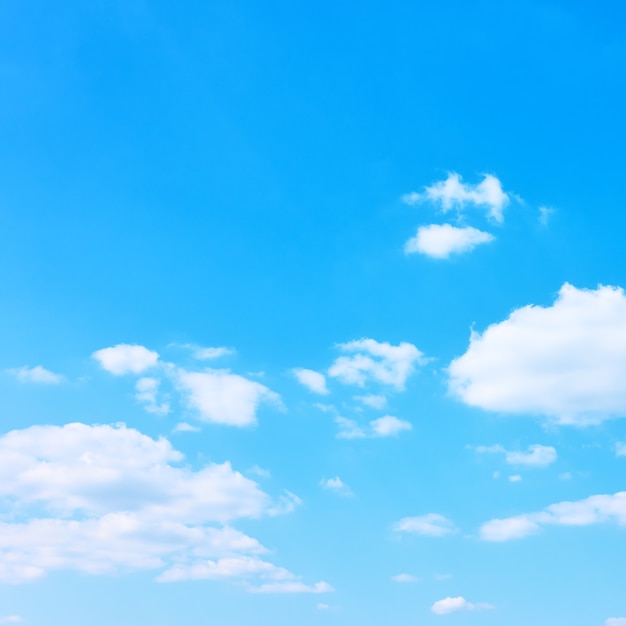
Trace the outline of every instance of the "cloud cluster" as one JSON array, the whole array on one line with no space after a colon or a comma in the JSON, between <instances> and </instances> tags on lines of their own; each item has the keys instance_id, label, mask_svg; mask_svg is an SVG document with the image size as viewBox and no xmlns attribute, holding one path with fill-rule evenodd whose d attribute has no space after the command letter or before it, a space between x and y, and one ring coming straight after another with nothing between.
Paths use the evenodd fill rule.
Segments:
<instances>
[{"instance_id":1,"label":"cloud cluster","mask_svg":"<svg viewBox=\"0 0 626 626\"><path fill-rule=\"evenodd\" d=\"M588 526L613 521L621 526L626 526L626 492L619 492L612 495L595 495L580 501L568 502L563 502L551 505L540 511L502 519L494 519L487 522L480 527L480 538L486 541L500 542L523 538L538 533L545 526Z\"/></svg>"},{"instance_id":2,"label":"cloud cluster","mask_svg":"<svg viewBox=\"0 0 626 626\"><path fill-rule=\"evenodd\" d=\"M192 409L201 421L238 427L250 426L256 424L258 407L266 403L282 409L280 396L262 384L224 369L204 369L200 371L191 371L160 360L159 354L140 345L121 344L96 351L92 355L106 371L118 376L132 374L139 375L151 368L170 381L188 408ZM166 402L159 402L157 394L162 380L153 376L140 378L136 384L136 398L149 413L166 414L170 412L170 405ZM233 353L229 348L200 348L192 345L196 358L207 359Z\"/></svg>"},{"instance_id":3,"label":"cloud cluster","mask_svg":"<svg viewBox=\"0 0 626 626\"><path fill-rule=\"evenodd\" d=\"M539 416L558 423L582 426L626 415L626 386L622 383L626 378L626 296L621 288L601 286L595 290L580 289L566 283L559 291L558 297L552 306L545 307L529 305L513 311L506 320L489 326L482 334L473 331L468 350L449 365L449 390L466 404L495 412Z\"/></svg>"},{"instance_id":4,"label":"cloud cluster","mask_svg":"<svg viewBox=\"0 0 626 626\"><path fill-rule=\"evenodd\" d=\"M3 507L0 525L0 581L15 583L31 581L56 570L77 570L91 575L142 570L159 570L159 581L170 581L212 573L206 577L251 581L250 586L278 581L302 584L296 576L260 559L267 551L259 542L229 525L236 520L275 514L287 509L285 502L295 503L291 493L275 502L253 481L234 471L229 463L212 463L196 470L184 465L184 457L164 438L154 439L121 424L115 426L74 423L63 426L37 426L10 432L0 438L0 501Z\"/></svg>"},{"instance_id":5,"label":"cloud cluster","mask_svg":"<svg viewBox=\"0 0 626 626\"><path fill-rule=\"evenodd\" d=\"M463 183L461 175L451 171L445 180L437 182L430 186L425 187L422 193L413 192L405 195L401 198L406 204L413 205L424 202L430 202L439 206L444 213L453 210L461 212L470 207L482 208L486 210L489 217L498 222L503 222L503 210L510 202L510 195L504 192L500 180L496 177L489 174L483 176L483 180L477 184Z\"/></svg>"},{"instance_id":6,"label":"cloud cluster","mask_svg":"<svg viewBox=\"0 0 626 626\"><path fill-rule=\"evenodd\" d=\"M412 430L412 425L409 421L402 420L394 416L387 415L370 421L367 427L360 425L357 421L339 416L335 417L335 423L340 427L336 438L343 439L383 438L398 436L401 432Z\"/></svg>"},{"instance_id":7,"label":"cloud cluster","mask_svg":"<svg viewBox=\"0 0 626 626\"><path fill-rule=\"evenodd\" d=\"M488 453L504 454L506 463L517 466L536 467L545 467L555 462L558 457L557 451L554 447L537 444L529 446L527 452L513 451L506 450L503 446L498 444L493 446L480 446L476 447L476 452L481 454Z\"/></svg>"},{"instance_id":8,"label":"cloud cluster","mask_svg":"<svg viewBox=\"0 0 626 626\"><path fill-rule=\"evenodd\" d=\"M336 378L345 384L354 384L362 387L369 382L374 382L392 387L400 391L404 389L407 379L415 370L415 366L425 364L427 360L423 353L412 344L403 342L396 346L368 338L339 344L338 349L351 355L338 357L327 371L330 377Z\"/></svg>"}]
</instances>

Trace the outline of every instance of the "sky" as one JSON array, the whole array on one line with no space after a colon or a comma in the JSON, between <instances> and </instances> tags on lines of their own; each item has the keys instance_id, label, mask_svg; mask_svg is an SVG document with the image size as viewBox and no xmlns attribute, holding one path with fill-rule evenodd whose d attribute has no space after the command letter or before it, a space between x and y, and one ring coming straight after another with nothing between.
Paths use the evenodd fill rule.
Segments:
<instances>
[{"instance_id":1,"label":"sky","mask_svg":"<svg viewBox=\"0 0 626 626\"><path fill-rule=\"evenodd\" d=\"M626 8L616 1L572 2L295 2L130 0L45 2L6 0L0 4L0 420L0 623L39 626L242 626L388 626L625 626L626 490L626 284L623 171L626 134Z\"/></svg>"}]
</instances>

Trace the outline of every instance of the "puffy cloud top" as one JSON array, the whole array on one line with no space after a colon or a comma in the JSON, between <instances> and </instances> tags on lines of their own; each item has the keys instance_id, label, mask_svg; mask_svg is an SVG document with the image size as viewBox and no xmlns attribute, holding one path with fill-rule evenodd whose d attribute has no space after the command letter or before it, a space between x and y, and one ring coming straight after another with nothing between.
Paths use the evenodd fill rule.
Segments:
<instances>
[{"instance_id":1,"label":"puffy cloud top","mask_svg":"<svg viewBox=\"0 0 626 626\"><path fill-rule=\"evenodd\" d=\"M626 415L626 386L622 383L626 378L626 296L621 288L601 287L595 290L578 289L565 283L552 307L543 307L530 305L516 310L505 320L489 327L482 334L473 332L467 352L449 365L449 387L451 392L467 404L492 411L541 416L562 424L584 425Z\"/></svg>"}]
</instances>

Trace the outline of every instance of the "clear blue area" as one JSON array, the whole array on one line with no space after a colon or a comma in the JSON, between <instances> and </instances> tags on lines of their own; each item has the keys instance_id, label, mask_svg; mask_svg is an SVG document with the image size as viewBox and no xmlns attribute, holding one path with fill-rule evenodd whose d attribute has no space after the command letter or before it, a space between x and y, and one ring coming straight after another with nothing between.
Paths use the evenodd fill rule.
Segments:
<instances>
[{"instance_id":1,"label":"clear blue area","mask_svg":"<svg viewBox=\"0 0 626 626\"><path fill-rule=\"evenodd\" d=\"M581 2L294 2L130 0L46 2L7 0L0 5L0 370L40 364L67 377L63 385L23 385L8 374L0 375L1 433L38 424L123 422L153 437L164 435L193 463L228 460L242 473L255 464L272 472L261 484L273 496L288 488L304 501L292 514L233 524L272 549L271 560L310 581L327 580L336 591L328 595L254 595L226 582L202 581L156 584L153 571L94 576L64 570L27 585L0 585L0 616L15 614L34 626L275 626L428 624L601 626L608 617L626 616L624 529L614 524L553 528L518 542L485 543L475 536L482 522L626 488L626 459L615 458L613 447L626 431L618 420L587 428L546 428L540 420L500 416L465 406L448 394L444 368L467 349L471 328L481 331L525 304L550 305L564 281L581 288L626 284L624 186L626 127L626 5L617 1ZM218 364L241 374L264 371L263 383L281 395L286 411L261 408L257 427L242 429L204 423L200 433L171 433L176 422L194 420L180 405L168 416L148 415L133 399L133 380L108 376L89 356L96 350L121 343L142 344L169 359L188 359L174 344L233 346L238 351ZM386 411L414 424L397 438L338 440L332 416L312 406L317 399L292 378L291 367L325 370L338 355L335 344L363 337L396 344L407 340L434 360L409 379L405 393L392 393ZM472 224L496 233L496 242L443 261L402 252L419 225L443 220L430 206L402 204L401 195L443 179L451 170L475 184L488 171L525 202L511 202L501 227L476 214ZM502 456L478 455L466 446L498 444L519 450L536 443L557 447L560 459L549 468L523 470L521 483L510 483ZM391 528L400 518L435 512L452 519L461 531L449 537L396 536ZM434 601L461 595L471 601L492 603L497 609L438 616L429 611ZM340 476L355 494L345 499L320 488L320 479ZM319 401L340 405L360 391L329 382L332 395ZM417 584L397 584L390 577L407 572L423 579ZM539 206L554 207L547 227L539 223ZM382 412L366 408L359 420L378 418Z\"/></svg>"}]
</instances>

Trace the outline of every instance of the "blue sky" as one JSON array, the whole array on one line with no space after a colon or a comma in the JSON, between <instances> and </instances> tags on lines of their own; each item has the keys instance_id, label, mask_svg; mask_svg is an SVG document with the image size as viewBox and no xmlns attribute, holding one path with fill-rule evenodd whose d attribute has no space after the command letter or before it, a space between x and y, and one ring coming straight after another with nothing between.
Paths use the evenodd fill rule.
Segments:
<instances>
[{"instance_id":1,"label":"blue sky","mask_svg":"<svg viewBox=\"0 0 626 626\"><path fill-rule=\"evenodd\" d=\"M474 2L299 3L123 1L46 3L9 0L0 6L0 324L3 348L0 354L0 623L64 626L387 625L625 626L624 572L626 513L626 306L624 262L625 8L618 2Z\"/></svg>"}]
</instances>

